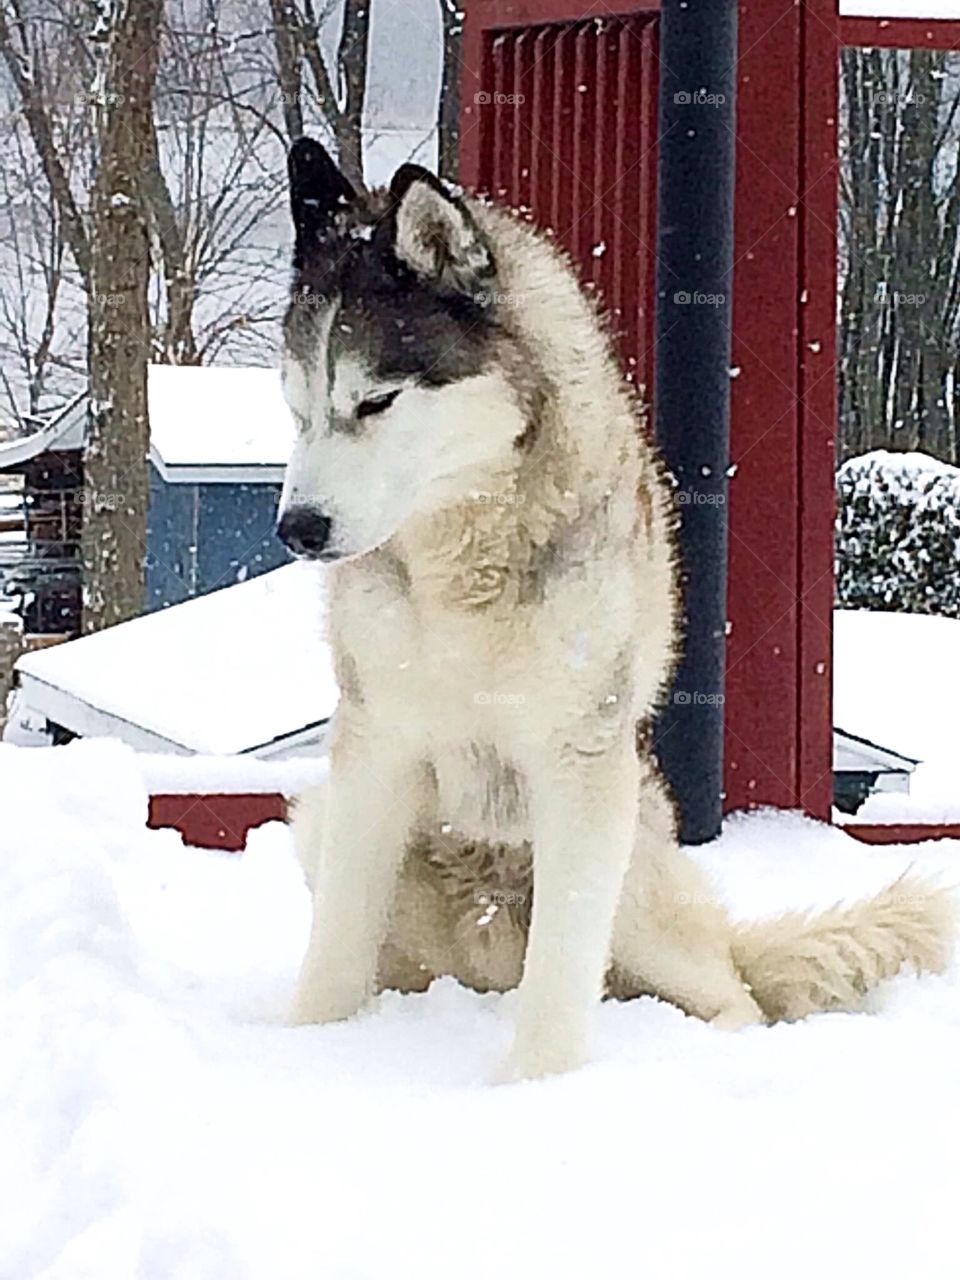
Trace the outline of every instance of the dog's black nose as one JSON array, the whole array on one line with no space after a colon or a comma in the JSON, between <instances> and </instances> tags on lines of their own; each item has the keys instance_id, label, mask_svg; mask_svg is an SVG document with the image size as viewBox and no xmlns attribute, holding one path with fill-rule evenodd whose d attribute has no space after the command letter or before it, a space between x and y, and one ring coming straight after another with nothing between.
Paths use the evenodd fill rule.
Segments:
<instances>
[{"instance_id":1,"label":"dog's black nose","mask_svg":"<svg viewBox=\"0 0 960 1280\"><path fill-rule=\"evenodd\" d=\"M318 558L330 542L331 522L330 518L307 506L296 506L287 511L280 520L277 531L280 538L297 557Z\"/></svg>"}]
</instances>

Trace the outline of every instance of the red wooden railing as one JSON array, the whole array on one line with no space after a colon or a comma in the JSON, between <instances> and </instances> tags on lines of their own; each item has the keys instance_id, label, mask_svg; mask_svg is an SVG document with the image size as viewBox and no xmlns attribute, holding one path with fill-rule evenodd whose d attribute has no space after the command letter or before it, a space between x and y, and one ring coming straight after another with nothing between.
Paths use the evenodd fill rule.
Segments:
<instances>
[{"instance_id":1,"label":"red wooden railing","mask_svg":"<svg viewBox=\"0 0 960 1280\"><path fill-rule=\"evenodd\" d=\"M285 821L287 816L287 800L283 795L271 793L222 794L158 794L150 797L148 823L150 828L173 828L179 831L185 844L205 848L240 852L245 848L249 831L265 822L277 820Z\"/></svg>"}]
</instances>

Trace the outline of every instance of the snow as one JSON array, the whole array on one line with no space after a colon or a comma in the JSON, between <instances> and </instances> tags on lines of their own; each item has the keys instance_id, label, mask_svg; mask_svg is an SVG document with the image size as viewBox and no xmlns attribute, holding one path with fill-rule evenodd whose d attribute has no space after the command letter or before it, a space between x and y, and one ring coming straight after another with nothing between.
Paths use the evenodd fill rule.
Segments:
<instances>
[{"instance_id":1,"label":"snow","mask_svg":"<svg viewBox=\"0 0 960 1280\"><path fill-rule=\"evenodd\" d=\"M151 365L148 372L151 445L160 461L169 466L192 466L213 465L246 466L265 464L279 468L286 464L294 441L294 425L282 394L279 370L268 368L240 368L209 366Z\"/></svg>"},{"instance_id":2,"label":"snow","mask_svg":"<svg viewBox=\"0 0 960 1280\"><path fill-rule=\"evenodd\" d=\"M960 486L960 469L927 453L916 451L892 451L877 449L850 459L840 467L842 471L856 473L865 470L875 478L889 477L891 473L900 473L904 478L915 481L944 476Z\"/></svg>"},{"instance_id":3,"label":"snow","mask_svg":"<svg viewBox=\"0 0 960 1280\"><path fill-rule=\"evenodd\" d=\"M960 822L960 692L955 677L957 655L960 651L960 620L936 616L838 609L834 615L834 723L838 728L921 761L912 776L910 795L872 795L855 816L841 816L846 822Z\"/></svg>"},{"instance_id":4,"label":"snow","mask_svg":"<svg viewBox=\"0 0 960 1280\"><path fill-rule=\"evenodd\" d=\"M147 369L152 459L167 479L222 478L217 476L176 475L179 468L236 468L224 478L280 480L294 441L295 429L281 390L280 374L277 368L153 365ZM86 401L81 394L53 416L43 429L29 436L0 443L0 465L9 469L49 448L78 448L83 438ZM272 468L275 474L264 475L263 468Z\"/></svg>"},{"instance_id":5,"label":"snow","mask_svg":"<svg viewBox=\"0 0 960 1280\"><path fill-rule=\"evenodd\" d=\"M54 412L42 428L25 436L19 435L0 441L0 471L11 472L20 467L24 461L50 449L67 451L81 447L84 435L86 416L85 394L79 393ZM22 506L22 497L17 500Z\"/></svg>"},{"instance_id":6,"label":"snow","mask_svg":"<svg viewBox=\"0 0 960 1280\"><path fill-rule=\"evenodd\" d=\"M397 168L404 163L418 163L435 171L437 160L437 142L435 130L430 127L412 128L392 128L366 129L364 136L364 171L367 185L371 188L379 186L388 186Z\"/></svg>"},{"instance_id":7,"label":"snow","mask_svg":"<svg viewBox=\"0 0 960 1280\"><path fill-rule=\"evenodd\" d=\"M25 655L17 663L24 689L23 702L77 733L115 736L144 749L226 755L253 750L330 718L338 700L331 655L323 633L325 606L323 566L297 562L243 582L82 638Z\"/></svg>"},{"instance_id":8,"label":"snow","mask_svg":"<svg viewBox=\"0 0 960 1280\"><path fill-rule=\"evenodd\" d=\"M280 760L262 760L249 755L234 756L164 755L137 752L136 760L142 784L150 795L173 794L271 794L294 795L326 774L327 756L312 755Z\"/></svg>"},{"instance_id":9,"label":"snow","mask_svg":"<svg viewBox=\"0 0 960 1280\"><path fill-rule=\"evenodd\" d=\"M283 826L256 829L243 857L183 849L175 832L145 830L146 799L133 753L113 743L89 742L49 752L0 748L5 821L0 831L0 999L4 1044L0 1065L0 1276L16 1280L487 1280L491 1274L535 1280L654 1277L658 1280L806 1280L812 1275L955 1280L954 1211L960 1186L954 1139L960 1123L960 1007L956 976L898 979L882 994L876 1016L826 1015L795 1025L720 1033L652 999L598 1009L594 1063L576 1075L496 1089L485 1084L508 1043L512 996L478 996L444 981L424 996L385 995L362 1017L327 1028L289 1029L283 1024L308 926L308 903ZM959 843L876 851L797 816L762 814L731 823L719 845L702 854L741 913L827 901L877 888L911 862L957 879Z\"/></svg>"}]
</instances>

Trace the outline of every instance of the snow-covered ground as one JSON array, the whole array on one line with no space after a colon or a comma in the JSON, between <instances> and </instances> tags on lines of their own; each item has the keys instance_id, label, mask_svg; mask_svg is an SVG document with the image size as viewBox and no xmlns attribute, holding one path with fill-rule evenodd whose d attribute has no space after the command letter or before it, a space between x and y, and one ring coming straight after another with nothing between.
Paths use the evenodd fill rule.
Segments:
<instances>
[{"instance_id":1,"label":"snow-covered ground","mask_svg":"<svg viewBox=\"0 0 960 1280\"><path fill-rule=\"evenodd\" d=\"M308 903L283 826L256 830L243 857L186 850L173 832L147 832L141 767L127 748L102 740L44 752L0 746L0 1277L5 1280L484 1280L649 1277L653 1280L788 1280L822 1276L956 1280L955 1208L960 1190L960 997L957 976L897 979L882 995L877 1016L828 1015L796 1025L721 1034L652 999L599 1009L594 1065L570 1077L495 1089L484 1084L508 1044L511 997L478 996L445 982L420 997L386 996L361 1018L328 1028L290 1029L283 1022L308 924ZM705 858L737 912L749 915L871 891L913 862L960 883L960 842L878 852L799 817L760 815L734 822Z\"/></svg>"},{"instance_id":2,"label":"snow-covered ground","mask_svg":"<svg viewBox=\"0 0 960 1280\"><path fill-rule=\"evenodd\" d=\"M836 610L834 616L834 726L921 761L911 778L910 795L882 794L870 796L855 816L839 815L847 822L960 822L960 691L955 676L960 644L960 620L927 615L857 610Z\"/></svg>"}]
</instances>

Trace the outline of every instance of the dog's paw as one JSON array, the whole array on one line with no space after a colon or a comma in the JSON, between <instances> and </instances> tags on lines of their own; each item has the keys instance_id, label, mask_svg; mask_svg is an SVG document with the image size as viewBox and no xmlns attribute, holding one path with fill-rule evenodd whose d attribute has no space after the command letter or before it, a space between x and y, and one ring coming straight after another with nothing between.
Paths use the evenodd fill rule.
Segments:
<instances>
[{"instance_id":1,"label":"dog's paw","mask_svg":"<svg viewBox=\"0 0 960 1280\"><path fill-rule=\"evenodd\" d=\"M547 1040L525 1041L518 1037L508 1056L495 1073L492 1082L497 1085L516 1083L572 1072L585 1065L589 1056L584 1042L559 1042Z\"/></svg>"},{"instance_id":2,"label":"dog's paw","mask_svg":"<svg viewBox=\"0 0 960 1280\"><path fill-rule=\"evenodd\" d=\"M759 1007L745 989L742 998L738 998L715 1014L710 1020L710 1025L720 1030L731 1031L741 1030L746 1027L763 1024L765 1020Z\"/></svg>"},{"instance_id":3,"label":"dog's paw","mask_svg":"<svg viewBox=\"0 0 960 1280\"><path fill-rule=\"evenodd\" d=\"M314 989L305 989L301 987L296 994L289 1020L292 1026L319 1025L346 1020L356 1015L366 1002L367 992L343 988L318 991Z\"/></svg>"}]
</instances>

